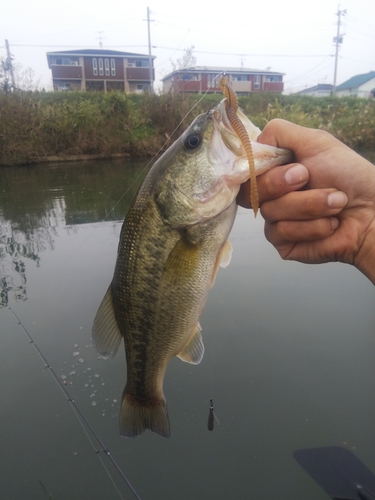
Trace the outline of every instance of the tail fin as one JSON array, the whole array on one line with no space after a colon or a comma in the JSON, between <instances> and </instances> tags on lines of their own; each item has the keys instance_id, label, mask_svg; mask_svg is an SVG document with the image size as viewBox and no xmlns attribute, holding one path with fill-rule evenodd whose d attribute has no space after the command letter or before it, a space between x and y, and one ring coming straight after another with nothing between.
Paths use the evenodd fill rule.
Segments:
<instances>
[{"instance_id":1,"label":"tail fin","mask_svg":"<svg viewBox=\"0 0 375 500\"><path fill-rule=\"evenodd\" d=\"M126 437L135 437L148 429L164 437L169 438L170 436L170 426L166 403L165 399L161 400L158 404L150 406L141 405L138 403L131 400L125 391L123 392L120 414L120 420L119 424L120 428L120 434Z\"/></svg>"}]
</instances>

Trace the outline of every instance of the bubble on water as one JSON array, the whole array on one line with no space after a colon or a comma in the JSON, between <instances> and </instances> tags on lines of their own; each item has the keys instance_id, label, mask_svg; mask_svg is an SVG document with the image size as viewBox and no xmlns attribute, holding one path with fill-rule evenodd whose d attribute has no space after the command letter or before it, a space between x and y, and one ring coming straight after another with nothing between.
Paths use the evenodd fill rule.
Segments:
<instances>
[{"instance_id":1,"label":"bubble on water","mask_svg":"<svg viewBox=\"0 0 375 500\"><path fill-rule=\"evenodd\" d=\"M73 357L79 356L80 354L80 352L78 351L74 351L73 353Z\"/></svg>"},{"instance_id":2,"label":"bubble on water","mask_svg":"<svg viewBox=\"0 0 375 500\"><path fill-rule=\"evenodd\" d=\"M117 399L114 399L113 402L116 403L117 403Z\"/></svg>"},{"instance_id":3,"label":"bubble on water","mask_svg":"<svg viewBox=\"0 0 375 500\"><path fill-rule=\"evenodd\" d=\"M66 379L66 375L61 375L61 379L64 380Z\"/></svg>"},{"instance_id":4,"label":"bubble on water","mask_svg":"<svg viewBox=\"0 0 375 500\"><path fill-rule=\"evenodd\" d=\"M103 386L106 384L104 382L100 384Z\"/></svg>"},{"instance_id":5,"label":"bubble on water","mask_svg":"<svg viewBox=\"0 0 375 500\"><path fill-rule=\"evenodd\" d=\"M95 378L99 378L101 376L99 374L95 374L94 376Z\"/></svg>"},{"instance_id":6,"label":"bubble on water","mask_svg":"<svg viewBox=\"0 0 375 500\"><path fill-rule=\"evenodd\" d=\"M75 349L76 349L80 346L78 344L74 344L73 347Z\"/></svg>"},{"instance_id":7,"label":"bubble on water","mask_svg":"<svg viewBox=\"0 0 375 500\"><path fill-rule=\"evenodd\" d=\"M84 386L84 387L88 387L90 385L86 383Z\"/></svg>"},{"instance_id":8,"label":"bubble on water","mask_svg":"<svg viewBox=\"0 0 375 500\"><path fill-rule=\"evenodd\" d=\"M90 404L92 404L92 406L96 406L98 404L94 401Z\"/></svg>"},{"instance_id":9,"label":"bubble on water","mask_svg":"<svg viewBox=\"0 0 375 500\"><path fill-rule=\"evenodd\" d=\"M86 369L89 371L92 369L89 367Z\"/></svg>"},{"instance_id":10,"label":"bubble on water","mask_svg":"<svg viewBox=\"0 0 375 500\"><path fill-rule=\"evenodd\" d=\"M83 363L84 362L84 358L80 358L78 359L79 363Z\"/></svg>"},{"instance_id":11,"label":"bubble on water","mask_svg":"<svg viewBox=\"0 0 375 500\"><path fill-rule=\"evenodd\" d=\"M75 372L74 370L70 372L69 375L72 376L76 374L76 370Z\"/></svg>"}]
</instances>

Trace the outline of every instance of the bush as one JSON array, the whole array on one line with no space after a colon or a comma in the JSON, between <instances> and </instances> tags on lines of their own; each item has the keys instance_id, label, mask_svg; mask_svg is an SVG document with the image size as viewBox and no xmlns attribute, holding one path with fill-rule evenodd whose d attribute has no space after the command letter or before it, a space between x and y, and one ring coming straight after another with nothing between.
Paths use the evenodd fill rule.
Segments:
<instances>
[{"instance_id":1,"label":"bush","mask_svg":"<svg viewBox=\"0 0 375 500\"><path fill-rule=\"evenodd\" d=\"M195 116L212 108L223 98L221 94L200 95L178 94L157 95L141 94L126 94L122 92L103 93L95 92L21 92L0 93L0 165L11 165L35 162L47 157L67 158L79 155L94 155L100 157L129 154L135 156L152 155L165 148L190 124ZM375 143L375 100L351 98L314 98L306 96L283 96L264 93L239 98L240 106L253 122L261 128L272 118L280 117L305 126L325 129L353 148L365 147L373 148Z\"/></svg>"}]
</instances>

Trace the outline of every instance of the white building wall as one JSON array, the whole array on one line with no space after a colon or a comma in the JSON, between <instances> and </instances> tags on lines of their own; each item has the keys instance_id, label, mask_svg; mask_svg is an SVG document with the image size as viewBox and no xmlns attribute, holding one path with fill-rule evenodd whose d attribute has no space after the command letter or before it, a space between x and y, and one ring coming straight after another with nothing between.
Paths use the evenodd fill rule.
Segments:
<instances>
[{"instance_id":1,"label":"white building wall","mask_svg":"<svg viewBox=\"0 0 375 500\"><path fill-rule=\"evenodd\" d=\"M337 91L336 95L341 96L351 96L349 95L360 97L367 98L371 97L371 90L375 88L375 77L364 84L357 88L340 90L341 91Z\"/></svg>"}]
</instances>

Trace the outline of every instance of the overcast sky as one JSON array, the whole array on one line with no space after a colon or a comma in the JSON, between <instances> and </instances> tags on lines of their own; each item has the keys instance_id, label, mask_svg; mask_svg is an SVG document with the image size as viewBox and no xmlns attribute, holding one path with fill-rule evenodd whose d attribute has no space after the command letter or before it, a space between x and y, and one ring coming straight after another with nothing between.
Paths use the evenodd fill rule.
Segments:
<instances>
[{"instance_id":1,"label":"overcast sky","mask_svg":"<svg viewBox=\"0 0 375 500\"><path fill-rule=\"evenodd\" d=\"M13 0L2 3L0 18L0 57L6 56L4 39L8 39L14 60L24 68L31 68L40 84L47 89L51 89L51 73L47 66L46 52L99 47L101 37L103 48L148 54L147 15L147 5L151 12L151 33L152 53L155 57L156 81L173 69L169 59L175 61L183 55L183 49L195 45L196 65L266 69L285 73L285 91L292 92L320 83L333 83L335 50L333 39L337 31L338 9L348 11L341 17L343 40L339 53L337 85L353 76L375 70L375 0L346 0L339 6L336 0L316 0L309 2L298 0L260 0L256 2L233 0L220 3L227 7L219 7L217 2L197 0L164 0L124 2L109 0L95 2L86 0L66 0L62 2L42 0Z\"/></svg>"}]
</instances>

